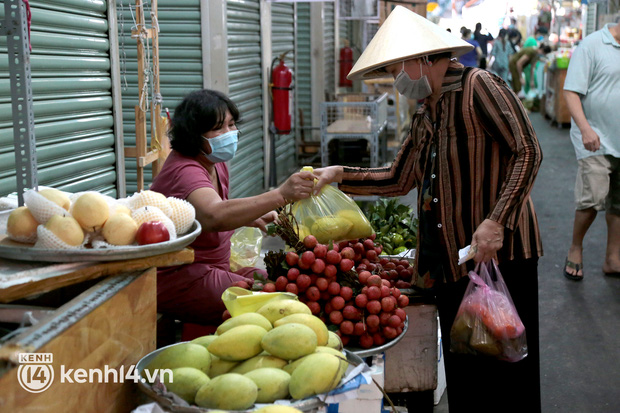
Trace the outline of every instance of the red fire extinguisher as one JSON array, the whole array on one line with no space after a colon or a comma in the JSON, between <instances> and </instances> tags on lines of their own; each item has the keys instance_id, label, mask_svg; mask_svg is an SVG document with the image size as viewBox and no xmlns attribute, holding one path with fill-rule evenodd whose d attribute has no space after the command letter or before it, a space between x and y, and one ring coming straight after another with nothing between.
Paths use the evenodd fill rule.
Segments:
<instances>
[{"instance_id":1,"label":"red fire extinguisher","mask_svg":"<svg viewBox=\"0 0 620 413\"><path fill-rule=\"evenodd\" d=\"M285 64L281 55L279 63L272 71L272 91L273 105L274 125L278 134L290 134L291 130L291 117L293 106L293 97L291 92L292 72Z\"/></svg>"},{"instance_id":2,"label":"red fire extinguisher","mask_svg":"<svg viewBox=\"0 0 620 413\"><path fill-rule=\"evenodd\" d=\"M345 46L340 49L339 72L339 87L352 87L353 84L351 80L347 79L346 75L347 76L351 70L353 66L353 50L348 46L348 42L345 40Z\"/></svg>"}]
</instances>

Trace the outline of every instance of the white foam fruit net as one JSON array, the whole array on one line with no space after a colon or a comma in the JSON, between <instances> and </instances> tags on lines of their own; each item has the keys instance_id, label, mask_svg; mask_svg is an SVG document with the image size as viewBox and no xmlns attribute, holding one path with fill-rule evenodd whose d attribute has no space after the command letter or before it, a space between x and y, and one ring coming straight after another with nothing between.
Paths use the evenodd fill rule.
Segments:
<instances>
[{"instance_id":1,"label":"white foam fruit net","mask_svg":"<svg viewBox=\"0 0 620 413\"><path fill-rule=\"evenodd\" d=\"M29 236L18 235L7 233L7 236L11 239L18 242L32 244L36 242L37 240L37 233L35 230L34 232L28 235Z\"/></svg>"},{"instance_id":2,"label":"white foam fruit net","mask_svg":"<svg viewBox=\"0 0 620 413\"><path fill-rule=\"evenodd\" d=\"M162 210L157 207L153 206L144 206L134 210L131 217L135 220L139 228L144 222L158 221L162 222L168 231L170 236L170 240L173 240L177 238L177 234L175 226L173 222Z\"/></svg>"},{"instance_id":3,"label":"white foam fruit net","mask_svg":"<svg viewBox=\"0 0 620 413\"><path fill-rule=\"evenodd\" d=\"M42 225L37 226L37 241L34 246L34 248L49 249L66 250L70 250L81 249L84 244L77 246L73 246L66 243L59 238L51 231L46 228Z\"/></svg>"},{"instance_id":4,"label":"white foam fruit net","mask_svg":"<svg viewBox=\"0 0 620 413\"><path fill-rule=\"evenodd\" d=\"M170 217L175 226L177 234L181 235L187 233L195 219L196 213L192 204L185 200L173 197L168 197L167 199L172 211Z\"/></svg>"},{"instance_id":5,"label":"white foam fruit net","mask_svg":"<svg viewBox=\"0 0 620 413\"><path fill-rule=\"evenodd\" d=\"M154 191L149 190L145 190L134 194L130 199L131 205L131 209L136 210L145 206L153 206L159 208L168 218L171 214L172 210L166 197L162 194Z\"/></svg>"},{"instance_id":6,"label":"white foam fruit net","mask_svg":"<svg viewBox=\"0 0 620 413\"><path fill-rule=\"evenodd\" d=\"M36 190L29 190L24 193L24 202L34 217L40 224L44 224L54 215L70 215L65 209L41 195Z\"/></svg>"}]
</instances>

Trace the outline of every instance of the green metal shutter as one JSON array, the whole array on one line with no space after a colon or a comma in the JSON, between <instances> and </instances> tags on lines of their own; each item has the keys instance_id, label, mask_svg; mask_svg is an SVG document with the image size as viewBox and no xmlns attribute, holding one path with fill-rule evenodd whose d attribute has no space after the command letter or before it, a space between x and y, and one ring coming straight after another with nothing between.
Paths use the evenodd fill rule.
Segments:
<instances>
[{"instance_id":1,"label":"green metal shutter","mask_svg":"<svg viewBox=\"0 0 620 413\"><path fill-rule=\"evenodd\" d=\"M32 51L30 61L31 65L36 147L38 170L38 183L72 192L96 190L116 197L116 180L112 104L107 8L105 0L48 0L43 1L30 1L32 19L31 34ZM8 63L6 37L0 35L0 196L17 191L15 165ZM4 2L0 0L0 18L4 18Z\"/></svg>"},{"instance_id":2,"label":"green metal shutter","mask_svg":"<svg viewBox=\"0 0 620 413\"><path fill-rule=\"evenodd\" d=\"M295 66L294 67L295 55L295 44L294 40L295 26L295 8L293 3L272 3L272 59L276 58L284 53L288 52L285 58L285 63L293 72L293 83L297 82ZM293 129L289 135L276 135L276 158L277 178L278 184L287 179L293 171L297 169L295 137L295 129ZM293 116L292 121L295 121L297 115L295 111L295 102L293 102Z\"/></svg>"},{"instance_id":3,"label":"green metal shutter","mask_svg":"<svg viewBox=\"0 0 620 413\"><path fill-rule=\"evenodd\" d=\"M335 64L336 60L335 55L335 25L334 2L323 2L324 33L324 59L325 63L324 68L325 90L326 96L334 97L335 93L335 79L336 69Z\"/></svg>"},{"instance_id":4,"label":"green metal shutter","mask_svg":"<svg viewBox=\"0 0 620 413\"><path fill-rule=\"evenodd\" d=\"M160 75L160 89L163 100L162 108L168 108L172 117L175 108L186 94L203 86L201 28L200 13L200 0L158 0L159 43L160 51L159 61ZM118 23L121 60L121 80L123 100L123 117L125 145L129 147L135 146L135 113L134 108L138 103L137 48L135 39L131 39L131 29L134 24L129 8L130 4L135 16L135 0L117 0ZM137 168L135 158L125 158L127 195L137 192ZM145 167L145 189L152 182L151 165ZM147 135L150 135L150 116L147 116ZM145 14L146 24L151 25L148 9ZM165 115L164 109L161 115Z\"/></svg>"},{"instance_id":5,"label":"green metal shutter","mask_svg":"<svg viewBox=\"0 0 620 413\"><path fill-rule=\"evenodd\" d=\"M311 50L311 42L310 3L297 3L297 31L296 64L295 79L296 101L297 105L296 120L299 128L303 127L305 129L303 133L307 141L312 141L312 113L311 60L312 55ZM303 117L303 125L300 124Z\"/></svg>"},{"instance_id":6,"label":"green metal shutter","mask_svg":"<svg viewBox=\"0 0 620 413\"><path fill-rule=\"evenodd\" d=\"M261 64L260 9L260 0L227 0L227 21L229 96L239 108L242 120L239 127L241 133L236 156L231 163L230 173L231 183L231 198L236 198L254 195L264 192L264 176L265 164L264 153L262 73Z\"/></svg>"}]
</instances>

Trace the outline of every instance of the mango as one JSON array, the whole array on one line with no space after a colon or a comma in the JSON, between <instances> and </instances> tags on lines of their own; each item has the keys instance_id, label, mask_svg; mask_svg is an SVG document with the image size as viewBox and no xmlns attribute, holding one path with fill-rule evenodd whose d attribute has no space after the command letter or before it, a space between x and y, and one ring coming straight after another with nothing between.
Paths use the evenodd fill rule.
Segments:
<instances>
[{"instance_id":1,"label":"mango","mask_svg":"<svg viewBox=\"0 0 620 413\"><path fill-rule=\"evenodd\" d=\"M211 409L234 410L244 410L250 408L256 401L258 394L258 388L255 383L251 379L239 374L229 373L214 378L207 383L200 387L195 397L195 402L198 406Z\"/></svg>"},{"instance_id":2,"label":"mango","mask_svg":"<svg viewBox=\"0 0 620 413\"><path fill-rule=\"evenodd\" d=\"M190 404L194 404L195 396L199 388L210 380L208 376L200 370L190 367L179 367L181 368L172 369L172 376L164 375L164 383L167 389L177 395ZM172 377L172 381L166 380Z\"/></svg>"},{"instance_id":3,"label":"mango","mask_svg":"<svg viewBox=\"0 0 620 413\"><path fill-rule=\"evenodd\" d=\"M223 360L218 357L214 355L211 355L212 363L211 361L211 366L207 375L211 378L217 377L217 376L228 373L241 362Z\"/></svg>"},{"instance_id":4,"label":"mango","mask_svg":"<svg viewBox=\"0 0 620 413\"><path fill-rule=\"evenodd\" d=\"M277 327L266 333L261 342L263 349L272 355L287 360L294 360L314 352L317 346L317 337L315 332L309 327L305 325L296 323L289 323Z\"/></svg>"},{"instance_id":5,"label":"mango","mask_svg":"<svg viewBox=\"0 0 620 413\"><path fill-rule=\"evenodd\" d=\"M229 371L232 373L245 374L251 371L262 368L274 368L281 369L288 364L288 361L271 355L258 355L242 362Z\"/></svg>"},{"instance_id":6,"label":"mango","mask_svg":"<svg viewBox=\"0 0 620 413\"><path fill-rule=\"evenodd\" d=\"M259 326L263 328L267 331L271 330L273 327L270 321L260 314L252 312L248 313L244 313L234 317L228 319L221 324L217 329L217 334L221 335L232 328L242 325L255 325Z\"/></svg>"},{"instance_id":7,"label":"mango","mask_svg":"<svg viewBox=\"0 0 620 413\"><path fill-rule=\"evenodd\" d=\"M291 362L283 367L282 370L286 372L291 375L292 375L295 369L308 357L312 354L315 354L313 353L310 354L305 356Z\"/></svg>"},{"instance_id":8,"label":"mango","mask_svg":"<svg viewBox=\"0 0 620 413\"><path fill-rule=\"evenodd\" d=\"M268 405L270 406L265 406L259 409L254 411L254 413L303 413L302 411L290 406L280 405ZM212 412L210 413L214 413L216 412Z\"/></svg>"},{"instance_id":9,"label":"mango","mask_svg":"<svg viewBox=\"0 0 620 413\"><path fill-rule=\"evenodd\" d=\"M209 344L217 338L219 336L212 334L214 335L208 335L196 338L196 339L190 341L190 343L198 344L203 346L208 349Z\"/></svg>"},{"instance_id":10,"label":"mango","mask_svg":"<svg viewBox=\"0 0 620 413\"><path fill-rule=\"evenodd\" d=\"M208 351L221 359L229 361L241 361L255 356L262 352L261 341L267 332L264 328L254 325L242 325L232 328L216 338L208 347Z\"/></svg>"},{"instance_id":11,"label":"mango","mask_svg":"<svg viewBox=\"0 0 620 413\"><path fill-rule=\"evenodd\" d=\"M324 353L331 354L341 359L341 367L345 372L348 367L348 362L345 354L338 350L331 348L323 346L317 346L315 352L309 355L300 358L291 362L281 369L292 375L295 370L302 362L313 354L320 353Z\"/></svg>"},{"instance_id":12,"label":"mango","mask_svg":"<svg viewBox=\"0 0 620 413\"><path fill-rule=\"evenodd\" d=\"M336 217L345 219L353 224L350 229L344 238L347 240L349 240L368 237L374 233L374 231L370 223L366 217L360 211L356 211L351 209L347 209L343 210L339 210L336 214Z\"/></svg>"},{"instance_id":13,"label":"mango","mask_svg":"<svg viewBox=\"0 0 620 413\"><path fill-rule=\"evenodd\" d=\"M300 240L303 240L306 236L311 234L310 229L306 226L302 224L298 224L297 234Z\"/></svg>"},{"instance_id":14,"label":"mango","mask_svg":"<svg viewBox=\"0 0 620 413\"><path fill-rule=\"evenodd\" d=\"M155 369L173 369L181 367L192 367L197 369L206 374L209 370L211 365L211 356L209 352L206 348L200 345L192 343L181 343L166 348L159 353L147 366L144 370L149 370L153 375Z\"/></svg>"},{"instance_id":15,"label":"mango","mask_svg":"<svg viewBox=\"0 0 620 413\"><path fill-rule=\"evenodd\" d=\"M258 314L262 315L266 318L273 324L278 320L292 314L301 313L311 315L311 311L307 305L299 301L290 299L292 300L276 300L268 302L257 310Z\"/></svg>"},{"instance_id":16,"label":"mango","mask_svg":"<svg viewBox=\"0 0 620 413\"><path fill-rule=\"evenodd\" d=\"M331 240L343 240L350 230L353 225L351 222L346 219L340 218L333 216L325 216L317 219L311 226L311 233L317 238L318 242L326 244Z\"/></svg>"},{"instance_id":17,"label":"mango","mask_svg":"<svg viewBox=\"0 0 620 413\"><path fill-rule=\"evenodd\" d=\"M301 399L323 393L329 392L338 386L342 377L341 364L341 360L337 357L333 355L325 353L316 353L307 357L294 371L291 376L291 380L289 386L289 392L294 399Z\"/></svg>"},{"instance_id":18,"label":"mango","mask_svg":"<svg viewBox=\"0 0 620 413\"><path fill-rule=\"evenodd\" d=\"M293 314L277 320L274 324L274 328L284 324L292 323L296 323L303 324L313 329L317 336L317 346L325 346L328 342L328 334L329 332L325 324L322 320L317 317L313 315L303 314Z\"/></svg>"},{"instance_id":19,"label":"mango","mask_svg":"<svg viewBox=\"0 0 620 413\"><path fill-rule=\"evenodd\" d=\"M344 347L342 342L339 336L333 332L329 330L328 337L328 342L326 346L329 347L333 348L337 350L342 350Z\"/></svg>"},{"instance_id":20,"label":"mango","mask_svg":"<svg viewBox=\"0 0 620 413\"><path fill-rule=\"evenodd\" d=\"M254 381L258 388L257 403L272 403L276 400L288 398L289 392L289 385L291 378L289 374L282 370L275 368L260 368L246 373L244 376Z\"/></svg>"}]
</instances>

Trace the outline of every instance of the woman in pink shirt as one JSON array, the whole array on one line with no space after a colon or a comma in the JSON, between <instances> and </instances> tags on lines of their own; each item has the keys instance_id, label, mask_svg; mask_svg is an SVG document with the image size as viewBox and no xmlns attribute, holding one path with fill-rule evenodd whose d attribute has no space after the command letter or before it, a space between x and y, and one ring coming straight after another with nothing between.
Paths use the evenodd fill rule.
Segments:
<instances>
[{"instance_id":1,"label":"woman in pink shirt","mask_svg":"<svg viewBox=\"0 0 620 413\"><path fill-rule=\"evenodd\" d=\"M276 220L275 208L310 196L315 176L309 172L302 172L291 175L280 187L260 195L245 198L229 199L229 173L227 164L234 156L237 146L239 110L230 99L220 92L204 89L190 93L175 110L170 136L172 150L159 174L154 180L150 188L165 195L187 200L196 209L196 218L202 226L202 232L191 245L195 252L195 261L191 264L160 269L158 273L157 295L159 312L183 321L201 324L219 324L225 308L221 300L222 293L235 282L252 280L254 272L265 272L256 268L244 268L234 272L229 271L230 239L235 229L244 226L254 226L265 230L267 224Z\"/></svg>"}]
</instances>

